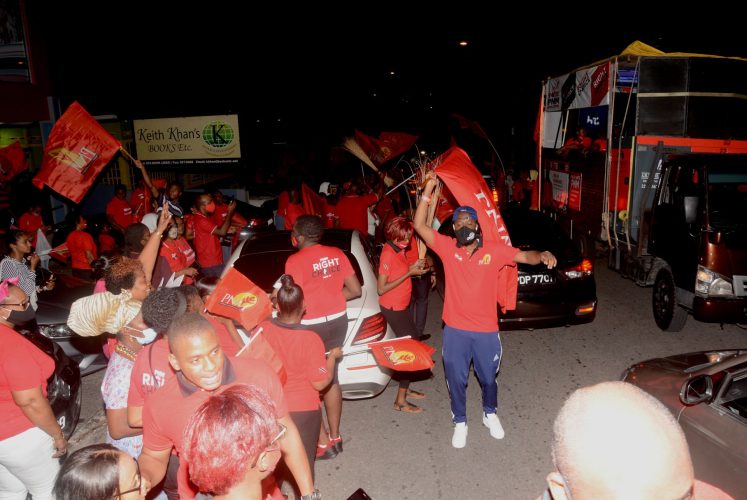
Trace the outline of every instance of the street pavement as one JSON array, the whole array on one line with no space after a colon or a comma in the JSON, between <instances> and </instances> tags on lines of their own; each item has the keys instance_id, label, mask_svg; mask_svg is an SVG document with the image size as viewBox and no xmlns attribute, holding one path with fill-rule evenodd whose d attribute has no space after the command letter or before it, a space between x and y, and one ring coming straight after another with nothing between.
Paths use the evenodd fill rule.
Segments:
<instances>
[{"instance_id":1,"label":"street pavement","mask_svg":"<svg viewBox=\"0 0 747 500\"><path fill-rule=\"evenodd\" d=\"M412 401L425 409L420 415L393 411L396 387L393 383L376 398L344 402L342 424L345 451L335 459L316 462L316 482L325 499L346 499L360 487L373 499L533 499L540 495L545 487L544 478L552 469L550 446L554 417L568 394L577 388L602 381L618 379L624 368L637 361L679 353L716 348L747 347L747 333L736 326L699 323L689 318L682 333L664 333L656 327L651 314L651 289L640 288L607 269L604 260L598 260L596 269L599 309L596 320L592 324L550 329L501 333L504 351L499 378L499 415L507 436L497 442L482 425L479 383L472 376L468 390L468 440L465 449L452 449L449 400L440 357L441 340L440 317L442 302L436 293L431 294L427 332L434 336L427 342L439 349L434 355L433 378L412 384L414 388L427 393L426 400ZM71 450L89 443L103 441L105 421L94 391L86 390L93 400L85 403L86 420L79 427L71 441ZM100 374L86 377L83 385L100 387Z\"/></svg>"}]
</instances>

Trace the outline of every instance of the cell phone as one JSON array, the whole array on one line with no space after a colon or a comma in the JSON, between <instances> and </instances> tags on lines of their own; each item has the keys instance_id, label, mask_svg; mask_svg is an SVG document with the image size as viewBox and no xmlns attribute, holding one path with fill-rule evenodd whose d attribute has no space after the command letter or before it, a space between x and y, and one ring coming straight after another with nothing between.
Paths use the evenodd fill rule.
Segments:
<instances>
[{"instance_id":1,"label":"cell phone","mask_svg":"<svg viewBox=\"0 0 747 500\"><path fill-rule=\"evenodd\" d=\"M350 496L349 496L347 500L372 500L370 496L361 488L359 488Z\"/></svg>"}]
</instances>

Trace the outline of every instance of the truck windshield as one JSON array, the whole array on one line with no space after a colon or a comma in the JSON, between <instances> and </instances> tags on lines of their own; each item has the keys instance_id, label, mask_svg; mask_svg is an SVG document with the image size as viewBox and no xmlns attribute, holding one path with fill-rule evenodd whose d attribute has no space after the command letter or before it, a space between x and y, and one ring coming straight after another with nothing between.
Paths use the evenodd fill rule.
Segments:
<instances>
[{"instance_id":1,"label":"truck windshield","mask_svg":"<svg viewBox=\"0 0 747 500\"><path fill-rule=\"evenodd\" d=\"M716 229L730 229L739 226L745 226L745 220L744 216L747 212L747 168L738 169L712 169L708 171L708 188L709 196L708 203L710 224Z\"/></svg>"}]
</instances>

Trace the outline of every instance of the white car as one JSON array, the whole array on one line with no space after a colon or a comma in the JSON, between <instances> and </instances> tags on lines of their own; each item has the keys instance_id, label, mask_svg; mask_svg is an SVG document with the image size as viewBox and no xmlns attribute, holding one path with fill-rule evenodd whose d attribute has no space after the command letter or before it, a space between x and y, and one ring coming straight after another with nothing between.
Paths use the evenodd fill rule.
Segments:
<instances>
[{"instance_id":1,"label":"white car","mask_svg":"<svg viewBox=\"0 0 747 500\"><path fill-rule=\"evenodd\" d=\"M356 351L343 357L339 369L339 379L343 397L348 400L374 397L385 389L391 379L391 372L378 366L370 351L357 347L367 343L396 337L380 312L378 298L376 273L378 257L373 246L356 231L346 230L326 230L320 244L337 247L343 251L350 261L362 286L362 296L347 303L348 329L343 347L343 351ZM290 243L290 231L274 231L260 234L240 243L227 263L225 273L232 266L269 294L278 277L283 274L287 258L296 251Z\"/></svg>"}]
</instances>

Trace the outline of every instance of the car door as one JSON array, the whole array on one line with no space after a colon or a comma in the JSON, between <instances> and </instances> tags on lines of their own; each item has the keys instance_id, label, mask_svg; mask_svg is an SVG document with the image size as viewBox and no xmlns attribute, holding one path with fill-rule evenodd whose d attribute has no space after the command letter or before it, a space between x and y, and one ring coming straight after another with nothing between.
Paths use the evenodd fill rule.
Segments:
<instances>
[{"instance_id":1,"label":"car door","mask_svg":"<svg viewBox=\"0 0 747 500\"><path fill-rule=\"evenodd\" d=\"M747 489L747 422L747 366L741 365L727 373L715 399L711 404L702 404L686 407L680 414L679 421L687 437L697 478L719 487L736 498L742 496Z\"/></svg>"}]
</instances>

